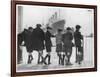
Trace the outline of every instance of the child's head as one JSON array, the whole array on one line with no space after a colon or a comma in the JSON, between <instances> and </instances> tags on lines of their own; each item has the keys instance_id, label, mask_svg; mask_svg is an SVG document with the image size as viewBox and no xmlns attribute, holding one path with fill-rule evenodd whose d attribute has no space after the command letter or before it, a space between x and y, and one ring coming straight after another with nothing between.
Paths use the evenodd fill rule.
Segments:
<instances>
[{"instance_id":1,"label":"child's head","mask_svg":"<svg viewBox=\"0 0 100 77\"><path fill-rule=\"evenodd\" d=\"M76 25L76 30L80 30L81 26L80 25Z\"/></svg>"},{"instance_id":2,"label":"child's head","mask_svg":"<svg viewBox=\"0 0 100 77\"><path fill-rule=\"evenodd\" d=\"M68 31L66 32L68 32L72 31L71 30L70 26L69 28L68 26L66 30Z\"/></svg>"},{"instance_id":3,"label":"child's head","mask_svg":"<svg viewBox=\"0 0 100 77\"><path fill-rule=\"evenodd\" d=\"M28 31L33 32L33 28L31 26L30 28L29 26Z\"/></svg>"}]
</instances>

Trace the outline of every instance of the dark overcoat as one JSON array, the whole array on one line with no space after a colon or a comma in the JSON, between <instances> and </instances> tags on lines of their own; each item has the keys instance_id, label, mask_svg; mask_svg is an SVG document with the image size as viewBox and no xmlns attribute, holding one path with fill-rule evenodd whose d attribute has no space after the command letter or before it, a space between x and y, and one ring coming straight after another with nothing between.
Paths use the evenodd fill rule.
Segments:
<instances>
[{"instance_id":1,"label":"dark overcoat","mask_svg":"<svg viewBox=\"0 0 100 77\"><path fill-rule=\"evenodd\" d=\"M74 33L74 35L75 43L76 47L81 47L82 42L81 41L83 38L84 37L80 34L82 33L76 30Z\"/></svg>"},{"instance_id":2,"label":"dark overcoat","mask_svg":"<svg viewBox=\"0 0 100 77\"><path fill-rule=\"evenodd\" d=\"M73 42L72 44L73 36L71 32L66 32L68 33L63 34L62 40L64 45L62 46L64 47L63 50L65 52L72 52Z\"/></svg>"},{"instance_id":3,"label":"dark overcoat","mask_svg":"<svg viewBox=\"0 0 100 77\"><path fill-rule=\"evenodd\" d=\"M51 48L52 44L51 39L52 36L50 32L48 30L45 34L45 44L46 46L50 46Z\"/></svg>"},{"instance_id":4,"label":"dark overcoat","mask_svg":"<svg viewBox=\"0 0 100 77\"><path fill-rule=\"evenodd\" d=\"M33 49L32 44L32 36L31 38L32 34L32 33L27 30L28 31L24 31L18 35L18 45L22 45L23 40L24 42L24 46L26 46L27 53L28 52L32 52Z\"/></svg>"},{"instance_id":5,"label":"dark overcoat","mask_svg":"<svg viewBox=\"0 0 100 77\"><path fill-rule=\"evenodd\" d=\"M17 39L17 61L19 64L22 59L22 50L20 49L20 45L21 47L23 40L24 42L23 35L24 37L24 32L20 33L19 32Z\"/></svg>"},{"instance_id":6,"label":"dark overcoat","mask_svg":"<svg viewBox=\"0 0 100 77\"><path fill-rule=\"evenodd\" d=\"M46 50L47 52L51 52L52 42L51 41L51 37L54 37L48 30L45 34L45 42Z\"/></svg>"},{"instance_id":7,"label":"dark overcoat","mask_svg":"<svg viewBox=\"0 0 100 77\"><path fill-rule=\"evenodd\" d=\"M65 45L70 48L71 46L72 48L72 44L73 36L71 32L66 32L68 33L63 34L62 40L64 44Z\"/></svg>"},{"instance_id":8,"label":"dark overcoat","mask_svg":"<svg viewBox=\"0 0 100 77\"><path fill-rule=\"evenodd\" d=\"M24 32L20 33L19 32L17 39L17 43L19 47L22 43L22 41L24 41L23 37L24 39Z\"/></svg>"},{"instance_id":9,"label":"dark overcoat","mask_svg":"<svg viewBox=\"0 0 100 77\"><path fill-rule=\"evenodd\" d=\"M27 51L28 52L32 52L33 51L32 40L32 33L28 31L29 32L25 34L25 43Z\"/></svg>"},{"instance_id":10,"label":"dark overcoat","mask_svg":"<svg viewBox=\"0 0 100 77\"><path fill-rule=\"evenodd\" d=\"M33 50L40 51L44 49L44 43L45 37L44 33L42 29L37 27L37 28L33 30L32 37L32 42Z\"/></svg>"}]
</instances>

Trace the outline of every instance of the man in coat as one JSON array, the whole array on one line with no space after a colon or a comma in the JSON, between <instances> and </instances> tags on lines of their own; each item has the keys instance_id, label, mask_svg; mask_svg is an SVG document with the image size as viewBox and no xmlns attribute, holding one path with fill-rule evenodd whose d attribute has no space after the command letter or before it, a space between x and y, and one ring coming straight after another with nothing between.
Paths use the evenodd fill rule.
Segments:
<instances>
[{"instance_id":1,"label":"man in coat","mask_svg":"<svg viewBox=\"0 0 100 77\"><path fill-rule=\"evenodd\" d=\"M32 37L33 29L34 28L30 27L29 26L28 31L26 35L26 39L25 43L28 54L28 63L31 63L33 59L32 52L33 52L32 39L33 41Z\"/></svg>"},{"instance_id":2,"label":"man in coat","mask_svg":"<svg viewBox=\"0 0 100 77\"><path fill-rule=\"evenodd\" d=\"M24 39L23 35L24 37L24 31L20 33L19 32L17 39L17 63L20 64L22 60L22 53L21 46Z\"/></svg>"},{"instance_id":3,"label":"man in coat","mask_svg":"<svg viewBox=\"0 0 100 77\"><path fill-rule=\"evenodd\" d=\"M52 29L53 28L47 27L47 30L45 34L45 42L46 50L47 54L44 59L44 63L47 64L46 62L45 62L48 57L48 65L52 63L50 61L51 57L51 53L50 55L51 51L52 44L51 40L51 37L55 37L50 33Z\"/></svg>"},{"instance_id":4,"label":"man in coat","mask_svg":"<svg viewBox=\"0 0 100 77\"><path fill-rule=\"evenodd\" d=\"M80 53L81 55L83 55L82 40L83 40L83 37L80 31L81 26L80 25L76 25L76 31L74 33L75 46L76 46L76 64L78 62L78 55L77 54ZM80 60L79 65L81 63L82 59ZM82 57L81 57L82 58Z\"/></svg>"},{"instance_id":5,"label":"man in coat","mask_svg":"<svg viewBox=\"0 0 100 77\"><path fill-rule=\"evenodd\" d=\"M26 46L26 49L28 53L31 53L32 52L31 41L31 36L29 30L25 29L24 30L23 32L18 34L18 44L17 42L18 49L16 50L18 50L17 54L18 58L18 62L19 64L22 59L22 53L21 46ZM32 63L30 61L30 58L28 58L28 63ZM24 40L24 45L22 45L22 43Z\"/></svg>"},{"instance_id":6,"label":"man in coat","mask_svg":"<svg viewBox=\"0 0 100 77\"><path fill-rule=\"evenodd\" d=\"M43 63L43 49L44 49L44 40L45 40L45 36L43 30L41 29L41 24L38 24L36 25L37 27L34 29L34 31L33 31L33 36L32 36L33 37L33 41L32 42L33 43L32 45L34 50L38 51L38 64L40 64ZM42 59L42 60L41 59ZM41 60L41 61L40 61Z\"/></svg>"}]
</instances>

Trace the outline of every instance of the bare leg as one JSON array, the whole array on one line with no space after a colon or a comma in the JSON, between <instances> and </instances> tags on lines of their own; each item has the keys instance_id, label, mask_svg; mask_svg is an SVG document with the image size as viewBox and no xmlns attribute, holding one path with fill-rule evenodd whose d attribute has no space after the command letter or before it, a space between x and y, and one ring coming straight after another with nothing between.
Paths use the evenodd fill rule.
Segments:
<instances>
[{"instance_id":1,"label":"bare leg","mask_svg":"<svg viewBox=\"0 0 100 77\"><path fill-rule=\"evenodd\" d=\"M48 58L48 64L51 64L50 59L51 61L51 56L49 51L48 54L49 55Z\"/></svg>"},{"instance_id":2,"label":"bare leg","mask_svg":"<svg viewBox=\"0 0 100 77\"><path fill-rule=\"evenodd\" d=\"M65 55L63 54L61 59L62 61L61 60L62 64L63 65L64 65Z\"/></svg>"}]
</instances>

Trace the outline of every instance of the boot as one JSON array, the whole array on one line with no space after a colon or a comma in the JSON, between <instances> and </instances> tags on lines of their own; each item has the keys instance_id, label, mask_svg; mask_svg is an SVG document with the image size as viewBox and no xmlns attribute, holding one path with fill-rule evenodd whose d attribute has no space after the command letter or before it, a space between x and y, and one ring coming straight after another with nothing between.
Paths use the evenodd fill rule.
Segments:
<instances>
[{"instance_id":1,"label":"boot","mask_svg":"<svg viewBox=\"0 0 100 77\"><path fill-rule=\"evenodd\" d=\"M40 55L41 59L42 59L40 63L43 64L44 63L44 59L42 55Z\"/></svg>"},{"instance_id":2,"label":"boot","mask_svg":"<svg viewBox=\"0 0 100 77\"><path fill-rule=\"evenodd\" d=\"M44 59L43 61L45 65L47 65L46 60L48 56L48 54L47 54Z\"/></svg>"},{"instance_id":3,"label":"boot","mask_svg":"<svg viewBox=\"0 0 100 77\"><path fill-rule=\"evenodd\" d=\"M76 59L75 63L79 62L78 61L78 57L77 52L78 54L78 48L76 46Z\"/></svg>"},{"instance_id":4,"label":"boot","mask_svg":"<svg viewBox=\"0 0 100 77\"><path fill-rule=\"evenodd\" d=\"M31 62L33 60L33 56L31 54L30 56L31 60L30 58Z\"/></svg>"},{"instance_id":5,"label":"boot","mask_svg":"<svg viewBox=\"0 0 100 77\"><path fill-rule=\"evenodd\" d=\"M38 64L40 64L40 54L38 54Z\"/></svg>"},{"instance_id":6,"label":"boot","mask_svg":"<svg viewBox=\"0 0 100 77\"><path fill-rule=\"evenodd\" d=\"M58 58L59 56L59 66L61 63L61 55L59 54Z\"/></svg>"},{"instance_id":7,"label":"boot","mask_svg":"<svg viewBox=\"0 0 100 77\"><path fill-rule=\"evenodd\" d=\"M68 65L72 65L70 61L70 56L68 59Z\"/></svg>"},{"instance_id":8,"label":"boot","mask_svg":"<svg viewBox=\"0 0 100 77\"><path fill-rule=\"evenodd\" d=\"M63 55L62 58L62 65L64 65L65 55Z\"/></svg>"},{"instance_id":9,"label":"boot","mask_svg":"<svg viewBox=\"0 0 100 77\"><path fill-rule=\"evenodd\" d=\"M50 54L49 56L48 54L48 65L52 63L50 61L51 57Z\"/></svg>"},{"instance_id":10,"label":"boot","mask_svg":"<svg viewBox=\"0 0 100 77\"><path fill-rule=\"evenodd\" d=\"M31 56L29 54L28 58L28 62L26 63L30 64L31 62L30 58Z\"/></svg>"},{"instance_id":11,"label":"boot","mask_svg":"<svg viewBox=\"0 0 100 77\"><path fill-rule=\"evenodd\" d=\"M68 64L70 61L69 56L68 58Z\"/></svg>"}]
</instances>

